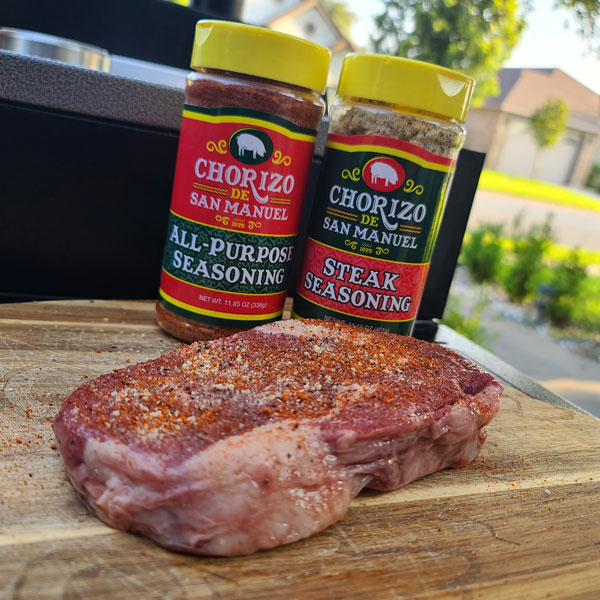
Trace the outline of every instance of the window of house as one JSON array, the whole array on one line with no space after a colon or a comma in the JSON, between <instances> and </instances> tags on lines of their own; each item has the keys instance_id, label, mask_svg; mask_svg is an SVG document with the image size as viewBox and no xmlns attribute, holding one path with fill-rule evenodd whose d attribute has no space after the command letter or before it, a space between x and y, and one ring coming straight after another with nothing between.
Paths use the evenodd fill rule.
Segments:
<instances>
[{"instance_id":1,"label":"window of house","mask_svg":"<svg viewBox=\"0 0 600 600\"><path fill-rule=\"evenodd\" d=\"M315 31L315 27L314 23L310 22L309 21L306 25L305 23L304 29L306 34L309 35L313 34Z\"/></svg>"}]
</instances>

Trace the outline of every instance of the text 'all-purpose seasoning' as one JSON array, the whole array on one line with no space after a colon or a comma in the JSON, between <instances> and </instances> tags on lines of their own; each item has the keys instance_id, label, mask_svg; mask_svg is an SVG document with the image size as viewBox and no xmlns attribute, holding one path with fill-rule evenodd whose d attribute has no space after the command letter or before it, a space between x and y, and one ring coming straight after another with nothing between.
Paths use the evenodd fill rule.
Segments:
<instances>
[{"instance_id":1,"label":"text 'all-purpose seasoning'","mask_svg":"<svg viewBox=\"0 0 600 600\"><path fill-rule=\"evenodd\" d=\"M292 260L317 129L324 113L324 103L320 96L325 88L330 56L329 50L317 44L258 27L222 21L200 21L197 25L191 64L194 70L188 78L157 311L157 321L166 331L185 341L214 338L281 318L288 285L288 272Z\"/></svg>"},{"instance_id":2,"label":"text 'all-purpose seasoning'","mask_svg":"<svg viewBox=\"0 0 600 600\"><path fill-rule=\"evenodd\" d=\"M454 71L413 60L371 54L352 54L345 57L337 91L338 99L330 109L330 127L325 156L310 223L303 263L294 301L294 316L342 320L369 327L404 334L411 334L419 305L444 208L446 194L465 133L462 127L474 85L474 80Z\"/></svg>"}]
</instances>

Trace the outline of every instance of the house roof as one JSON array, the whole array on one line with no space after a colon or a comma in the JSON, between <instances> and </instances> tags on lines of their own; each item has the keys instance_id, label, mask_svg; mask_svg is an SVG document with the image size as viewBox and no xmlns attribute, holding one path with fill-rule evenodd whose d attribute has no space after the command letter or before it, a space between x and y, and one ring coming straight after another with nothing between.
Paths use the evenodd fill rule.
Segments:
<instances>
[{"instance_id":1,"label":"house roof","mask_svg":"<svg viewBox=\"0 0 600 600\"><path fill-rule=\"evenodd\" d=\"M333 20L328 12L319 0L305 0L290 9L272 18L269 22L265 23L266 26L276 29L279 21L290 18L296 18L301 15L312 9L316 10L320 17L326 24L336 38L336 42L329 48L333 51L340 50L346 48L357 53L361 49L342 33Z\"/></svg>"},{"instance_id":2,"label":"house roof","mask_svg":"<svg viewBox=\"0 0 600 600\"><path fill-rule=\"evenodd\" d=\"M558 68L505 68L498 73L500 92L496 97L486 99L483 108L502 111L522 116L529 117L550 98L561 98L569 105L569 113L568 128L595 133L600 133L600 96Z\"/></svg>"}]
</instances>

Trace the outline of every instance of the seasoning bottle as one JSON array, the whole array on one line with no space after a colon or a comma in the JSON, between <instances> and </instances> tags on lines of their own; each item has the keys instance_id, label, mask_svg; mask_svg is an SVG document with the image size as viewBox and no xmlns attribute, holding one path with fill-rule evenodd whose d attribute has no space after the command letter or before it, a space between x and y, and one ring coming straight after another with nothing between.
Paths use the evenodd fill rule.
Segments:
<instances>
[{"instance_id":1,"label":"seasoning bottle","mask_svg":"<svg viewBox=\"0 0 600 600\"><path fill-rule=\"evenodd\" d=\"M188 78L156 316L160 326L176 337L185 341L216 338L280 318L286 296L288 278L317 129L324 113L324 103L320 95L325 90L330 54L328 49L302 39L258 27L223 21L198 21L196 28L191 65L194 70Z\"/></svg>"},{"instance_id":2,"label":"seasoning bottle","mask_svg":"<svg viewBox=\"0 0 600 600\"><path fill-rule=\"evenodd\" d=\"M350 54L343 61L336 99L330 110L330 126L323 166L317 190L293 310L294 317L337 319L373 328L409 335L412 331L444 209L445 198L465 134L463 125L474 84L472 79L452 70L417 61L374 54Z\"/></svg>"}]
</instances>

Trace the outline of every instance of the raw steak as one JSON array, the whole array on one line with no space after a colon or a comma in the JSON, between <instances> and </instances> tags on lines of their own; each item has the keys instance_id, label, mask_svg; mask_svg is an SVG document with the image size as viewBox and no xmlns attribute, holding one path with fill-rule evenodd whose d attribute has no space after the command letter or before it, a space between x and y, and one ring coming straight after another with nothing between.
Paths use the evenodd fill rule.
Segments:
<instances>
[{"instance_id":1,"label":"raw steak","mask_svg":"<svg viewBox=\"0 0 600 600\"><path fill-rule=\"evenodd\" d=\"M498 411L501 387L494 378L466 359L442 347L406 337L372 331L335 322L290 320L269 324L222 339L185 346L158 359L121 369L86 383L67 398L53 425L70 481L85 504L106 523L118 529L143 533L168 548L197 554L240 555L285 544L316 533L344 516L351 500L364 487L390 491L441 468L465 466L475 458L487 434L483 428Z\"/></svg>"}]
</instances>

